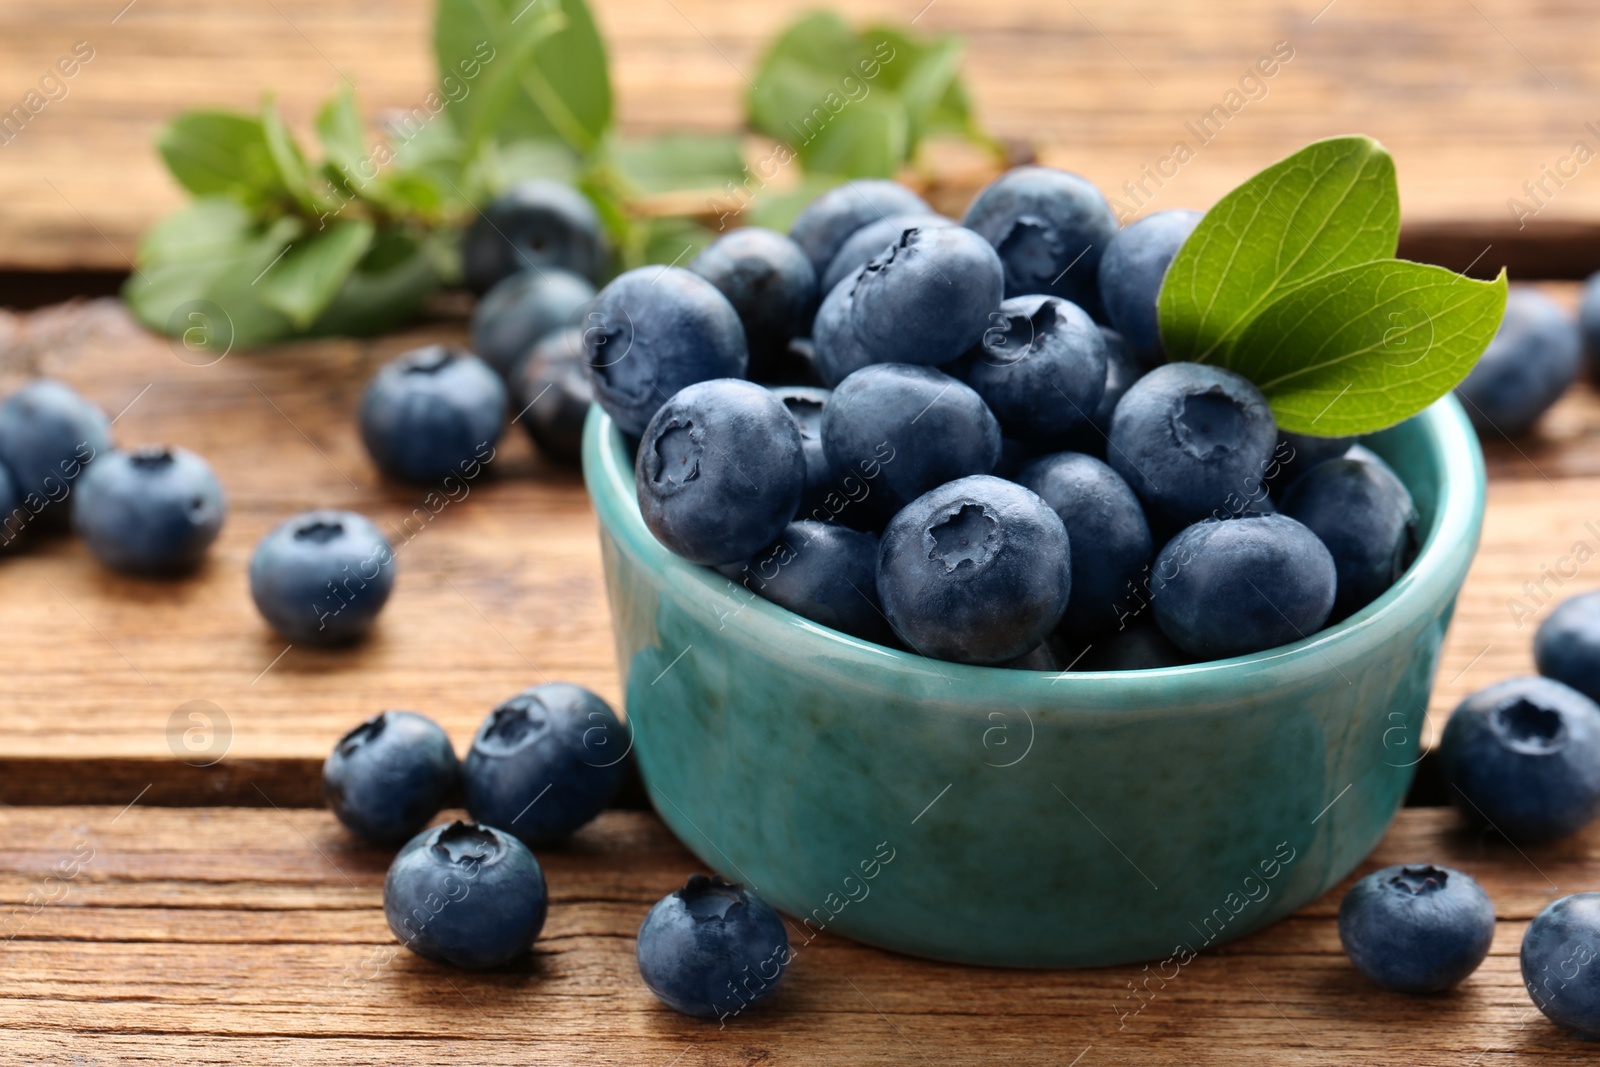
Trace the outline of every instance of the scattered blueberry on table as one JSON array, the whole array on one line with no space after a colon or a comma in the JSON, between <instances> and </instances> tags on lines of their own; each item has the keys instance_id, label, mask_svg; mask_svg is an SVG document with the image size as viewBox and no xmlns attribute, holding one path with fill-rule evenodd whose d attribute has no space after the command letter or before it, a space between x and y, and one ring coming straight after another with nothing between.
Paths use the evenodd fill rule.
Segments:
<instances>
[{"instance_id":1,"label":"scattered blueberry on table","mask_svg":"<svg viewBox=\"0 0 1600 1067\"><path fill-rule=\"evenodd\" d=\"M195 569L218 534L226 514L226 503L220 482L202 458L184 449L156 446L125 452L109 452L85 469L79 481L72 515L74 530L83 537L91 553L109 568L134 574L177 574Z\"/></svg>"},{"instance_id":2,"label":"scattered blueberry on table","mask_svg":"<svg viewBox=\"0 0 1600 1067\"><path fill-rule=\"evenodd\" d=\"M1600 918L1600 892L1584 892L1563 897L1546 906L1528 926L1520 951L1520 966L1525 987L1535 1006L1558 1026L1588 1040L1600 1040Z\"/></svg>"},{"instance_id":3,"label":"scattered blueberry on table","mask_svg":"<svg viewBox=\"0 0 1600 1067\"><path fill-rule=\"evenodd\" d=\"M486 293L504 278L523 270L553 267L564 269L596 283L602 278L610 258L600 218L590 201L572 186L549 180L529 180L515 185L483 208L466 229L462 242L462 268L466 286L477 295Z\"/></svg>"},{"instance_id":4,"label":"scattered blueberry on table","mask_svg":"<svg viewBox=\"0 0 1600 1067\"><path fill-rule=\"evenodd\" d=\"M775 994L790 957L786 928L780 916L756 894L719 876L695 874L680 888L660 900L645 917L638 933L637 958L641 977L653 993L675 1011L691 1016L724 1019L737 1015Z\"/></svg>"},{"instance_id":5,"label":"scattered blueberry on table","mask_svg":"<svg viewBox=\"0 0 1600 1067\"><path fill-rule=\"evenodd\" d=\"M1593 700L1600 701L1600 592L1590 592L1571 597L1560 603L1538 627L1534 640L1534 658L1540 674L1572 687Z\"/></svg>"},{"instance_id":6,"label":"scattered blueberry on table","mask_svg":"<svg viewBox=\"0 0 1600 1067\"><path fill-rule=\"evenodd\" d=\"M392 547L377 527L363 516L349 511L317 510L295 516L274 528L257 544L249 569L249 588L257 608L278 633L291 642L327 647L352 643L366 635L389 596L394 583L396 563Z\"/></svg>"},{"instance_id":7,"label":"scattered blueberry on table","mask_svg":"<svg viewBox=\"0 0 1600 1067\"><path fill-rule=\"evenodd\" d=\"M1557 304L1538 289L1514 285L1508 294L1504 319L1495 338L1456 391L1474 424L1493 437L1516 436L1527 431L1576 379L1582 362L1582 341L1577 323Z\"/></svg>"},{"instance_id":8,"label":"scattered blueberry on table","mask_svg":"<svg viewBox=\"0 0 1600 1067\"><path fill-rule=\"evenodd\" d=\"M362 439L377 466L389 477L411 483L440 482L449 476L474 478L481 465L493 458L496 445L506 425L507 392L500 378L478 355L440 345L430 345L405 352L383 365L364 388L358 415Z\"/></svg>"},{"instance_id":9,"label":"scattered blueberry on table","mask_svg":"<svg viewBox=\"0 0 1600 1067\"><path fill-rule=\"evenodd\" d=\"M1355 967L1379 986L1404 993L1435 993L1454 987L1471 974L1486 959L1495 931L1495 913L1489 897L1473 878L1456 869L1428 864L1391 866L1374 872L1359 880L1346 894L1339 907L1338 927L1341 943Z\"/></svg>"},{"instance_id":10,"label":"scattered blueberry on table","mask_svg":"<svg viewBox=\"0 0 1600 1067\"><path fill-rule=\"evenodd\" d=\"M94 459L111 448L109 423L104 413L65 384L52 379L35 379L0 401L0 462L9 473L20 501L34 514L60 515L71 497L74 482Z\"/></svg>"},{"instance_id":11,"label":"scattered blueberry on table","mask_svg":"<svg viewBox=\"0 0 1600 1067\"><path fill-rule=\"evenodd\" d=\"M412 711L386 710L360 724L340 739L324 763L322 774L323 792L334 815L353 833L372 842L401 842L410 839L444 807L458 783L459 763L448 736L434 721Z\"/></svg>"}]
</instances>

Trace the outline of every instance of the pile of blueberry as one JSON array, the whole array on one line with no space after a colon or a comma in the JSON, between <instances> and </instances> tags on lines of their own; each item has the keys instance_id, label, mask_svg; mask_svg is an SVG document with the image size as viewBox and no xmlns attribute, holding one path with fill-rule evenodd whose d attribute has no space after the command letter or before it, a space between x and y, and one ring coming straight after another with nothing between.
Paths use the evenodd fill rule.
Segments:
<instances>
[{"instance_id":1,"label":"pile of blueberry","mask_svg":"<svg viewBox=\"0 0 1600 1067\"><path fill-rule=\"evenodd\" d=\"M1261 391L1240 375L1208 365L1165 362L1155 303L1167 267L1200 218L1194 211L1160 212L1120 230L1105 197L1080 177L1044 167L1021 167L983 189L958 225L894 182L857 180L825 193L799 215L788 236L752 227L724 235L684 268L647 267L619 275L594 300L582 338L594 397L636 446L637 499L646 525L665 547L792 611L854 636L946 660L1041 670L1154 668L1242 655L1297 641L1363 608L1401 576L1414 557L1417 513L1406 487L1379 457L1352 441L1280 433Z\"/></svg>"},{"instance_id":2,"label":"pile of blueberry","mask_svg":"<svg viewBox=\"0 0 1600 1067\"><path fill-rule=\"evenodd\" d=\"M112 448L109 422L102 411L63 383L52 379L35 379L0 401L0 545L10 546L27 533L60 530L69 524L101 564L123 573L148 576L178 575L195 569L218 534L227 510L220 483L203 459L178 447L147 446L125 451Z\"/></svg>"},{"instance_id":3,"label":"pile of blueberry","mask_svg":"<svg viewBox=\"0 0 1600 1067\"><path fill-rule=\"evenodd\" d=\"M353 834L377 844L401 844L385 878L384 905L387 921L398 940L423 957L465 968L488 968L508 963L528 952L543 927L550 901L545 877L532 849L557 844L594 818L615 796L624 779L629 750L621 723L606 701L580 686L556 682L527 689L497 706L480 725L465 760L460 762L444 729L414 711L387 710L355 727L338 742L323 765L323 792L334 814ZM720 878L697 875L656 904L641 924L636 955L647 986L673 1008L690 1015L727 1017L770 995L788 958L787 935L777 914L755 895ZM427 826L442 809L460 800L472 820Z\"/></svg>"},{"instance_id":4,"label":"pile of blueberry","mask_svg":"<svg viewBox=\"0 0 1600 1067\"><path fill-rule=\"evenodd\" d=\"M1533 648L1541 676L1510 678L1470 695L1451 713L1436 755L1453 802L1469 821L1518 845L1547 842L1576 832L1600 814L1600 592L1565 600L1539 627ZM1466 874L1440 865L1390 867L1364 877L1345 897L1339 913L1340 938L1356 967L1380 985L1405 992L1437 992L1461 982L1484 960L1494 933L1495 912L1485 891ZM1590 966L1600 959L1600 893L1586 892L1563 897L1546 907L1527 928L1520 953L1524 984L1535 1005L1559 1025L1587 1037L1600 1037L1600 970Z\"/></svg>"}]
</instances>

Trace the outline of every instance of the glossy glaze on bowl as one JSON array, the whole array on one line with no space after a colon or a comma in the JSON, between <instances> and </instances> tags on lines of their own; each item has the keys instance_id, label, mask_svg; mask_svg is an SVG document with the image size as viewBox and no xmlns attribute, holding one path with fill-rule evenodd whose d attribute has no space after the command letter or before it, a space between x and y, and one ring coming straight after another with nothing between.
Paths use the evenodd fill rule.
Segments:
<instances>
[{"instance_id":1,"label":"glossy glaze on bowl","mask_svg":"<svg viewBox=\"0 0 1600 1067\"><path fill-rule=\"evenodd\" d=\"M1450 398L1366 443L1392 464L1417 500L1423 546L1412 569L1385 595L1346 621L1295 645L1232 660L1150 671L1056 675L937 662L849 638L764 602L712 572L675 558L649 535L635 504L631 458L619 432L596 408L586 428L584 474L599 516L605 573L628 716L645 785L664 821L710 868L746 883L795 919L795 949L823 930L918 955L991 965L1085 966L1182 958L1271 922L1321 894L1354 867L1380 839L1411 781L1443 633L1479 538L1484 496L1482 453L1458 404Z\"/></svg>"}]
</instances>

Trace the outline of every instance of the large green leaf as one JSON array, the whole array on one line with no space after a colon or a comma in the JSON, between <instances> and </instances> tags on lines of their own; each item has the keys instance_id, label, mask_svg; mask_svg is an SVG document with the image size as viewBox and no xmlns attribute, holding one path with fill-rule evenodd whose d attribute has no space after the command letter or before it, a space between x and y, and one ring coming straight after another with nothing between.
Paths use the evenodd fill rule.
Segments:
<instances>
[{"instance_id":1,"label":"large green leaf","mask_svg":"<svg viewBox=\"0 0 1600 1067\"><path fill-rule=\"evenodd\" d=\"M1471 280L1440 267L1390 259L1348 267L1317 278L1282 295L1252 319L1230 351L1224 364L1256 383L1269 400L1281 429L1329 437L1374 432L1410 417L1450 391L1465 377L1497 332L1504 311L1507 283L1504 270L1493 283Z\"/></svg>"},{"instance_id":2,"label":"large green leaf","mask_svg":"<svg viewBox=\"0 0 1600 1067\"><path fill-rule=\"evenodd\" d=\"M257 281L263 302L287 316L297 329L307 328L332 302L370 246L374 235L374 225L366 219L339 220L299 241Z\"/></svg>"},{"instance_id":3,"label":"large green leaf","mask_svg":"<svg viewBox=\"0 0 1600 1067\"><path fill-rule=\"evenodd\" d=\"M487 140L510 141L529 138L558 138L583 155L595 150L611 121L611 92L604 46L584 0L438 0L434 39L447 115L468 144L469 152Z\"/></svg>"},{"instance_id":4,"label":"large green leaf","mask_svg":"<svg viewBox=\"0 0 1600 1067\"><path fill-rule=\"evenodd\" d=\"M1160 330L1170 360L1208 361L1225 352L1257 314L1290 289L1329 272L1393 256L1399 235L1399 202L1393 160L1380 144L1368 137L1352 136L1318 141L1260 172L1225 196L1206 215L1173 260L1158 298Z\"/></svg>"},{"instance_id":5,"label":"large green leaf","mask_svg":"<svg viewBox=\"0 0 1600 1067\"><path fill-rule=\"evenodd\" d=\"M196 196L225 195L247 204L257 204L287 193L259 118L225 111L200 110L183 113L165 127L156 140L158 149L174 178L187 190Z\"/></svg>"}]
</instances>

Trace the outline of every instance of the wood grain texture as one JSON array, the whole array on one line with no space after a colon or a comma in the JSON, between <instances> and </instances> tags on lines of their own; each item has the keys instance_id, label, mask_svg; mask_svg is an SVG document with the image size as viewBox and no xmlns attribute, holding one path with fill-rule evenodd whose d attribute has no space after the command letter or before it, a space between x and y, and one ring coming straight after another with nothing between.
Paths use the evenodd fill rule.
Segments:
<instances>
[{"instance_id":1,"label":"wood grain texture","mask_svg":"<svg viewBox=\"0 0 1600 1067\"><path fill-rule=\"evenodd\" d=\"M1253 0L1177 5L1155 0L1062 4L1049 0L939 0L935 4L858 0L846 12L854 22L916 20L919 30L963 33L968 45L965 67L978 113L996 134L1038 142L1047 160L1083 173L1136 208L1206 207L1245 177L1313 138L1359 131L1381 138L1397 155L1407 222L1446 236L1466 225L1461 265L1492 242L1479 267L1510 261L1536 266L1514 250L1531 235L1548 234L1575 270L1600 264L1600 254L1561 243L1571 224L1600 222L1600 180L1590 167L1561 163L1579 139L1600 150L1586 107L1600 83L1600 57L1590 45L1591 8L1580 0L1474 0L1296 2ZM432 86L431 1L279 0L263 4L216 4L198 0L91 0L68 7L4 0L0 5L0 112L8 112L81 40L94 57L0 149L0 268L125 268L145 227L182 201L150 147L156 130L179 110L209 104L253 108L273 88L292 123L304 132L317 103L347 78L372 114L416 107ZM717 0L593 0L609 49L619 122L626 131L731 130L742 120L742 94L767 41L815 0L733 4ZM1144 178L1181 140L1195 153L1157 186ZM1276 46L1293 55L1268 79L1240 84ZM1506 204L1513 196L1541 209L1524 230ZM1188 129L1219 105L1226 109L1203 139ZM1523 183L1542 180L1547 193L1529 201ZM1570 172L1558 185L1545 178L1545 166ZM1118 192L1144 179L1145 192Z\"/></svg>"},{"instance_id":2,"label":"wood grain texture","mask_svg":"<svg viewBox=\"0 0 1600 1067\"><path fill-rule=\"evenodd\" d=\"M490 974L457 971L410 955L392 940L381 911L381 884L390 853L356 845L325 812L219 808L154 809L138 806L0 809L0 923L5 996L0 997L0 1040L17 1061L47 1064L475 1064L580 1063L597 1065L868 1064L1196 1064L1495 1063L1522 1056L1553 1064L1592 1062L1590 1047L1559 1032L1534 1011L1521 985L1516 954L1529 918L1558 894L1592 887L1600 876L1600 831L1520 855L1503 843L1463 829L1449 810L1408 810L1358 874L1396 862L1447 862L1477 877L1496 903L1499 925L1489 960L1462 987L1442 997L1414 998L1384 993L1360 978L1340 950L1334 918L1344 885L1282 923L1196 958L1164 985L1135 966L1069 972L978 969L913 960L821 933L808 944L792 930L796 959L774 1001L719 1027L677 1016L654 1000L637 977L633 939L646 910L697 865L651 814L609 812L565 847L540 853L552 896L550 918L530 960ZM50 876L76 859L76 877ZM887 876L876 892L895 892Z\"/></svg>"}]
</instances>

